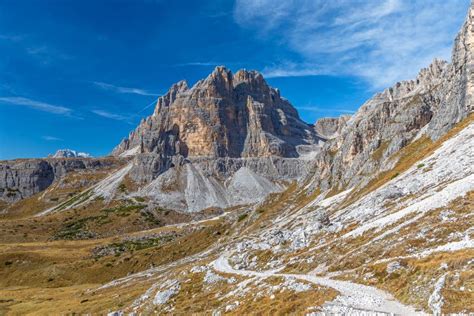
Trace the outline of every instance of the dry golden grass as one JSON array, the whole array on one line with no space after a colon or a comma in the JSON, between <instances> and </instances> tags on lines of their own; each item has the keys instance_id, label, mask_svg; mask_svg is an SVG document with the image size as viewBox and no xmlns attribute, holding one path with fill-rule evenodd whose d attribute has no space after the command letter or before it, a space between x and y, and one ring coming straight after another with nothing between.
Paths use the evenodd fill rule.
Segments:
<instances>
[{"instance_id":1,"label":"dry golden grass","mask_svg":"<svg viewBox=\"0 0 474 316\"><path fill-rule=\"evenodd\" d=\"M372 154L372 159L376 161L379 161L382 157L385 151L388 147L389 143L388 141L382 141L380 145Z\"/></svg>"},{"instance_id":2,"label":"dry golden grass","mask_svg":"<svg viewBox=\"0 0 474 316\"><path fill-rule=\"evenodd\" d=\"M128 174L127 174L122 181L118 188L119 191L124 193L127 192L134 192L138 190L140 185L133 180L132 180Z\"/></svg>"},{"instance_id":3,"label":"dry golden grass","mask_svg":"<svg viewBox=\"0 0 474 316\"><path fill-rule=\"evenodd\" d=\"M453 233L464 233L474 225L474 219L471 215L474 211L474 191L453 201L445 207L434 210L415 222L403 228L396 234L389 236L382 241L370 243L367 234L340 246L343 252L333 258L339 258L329 269L332 271L354 270L340 277L378 287L392 293L399 301L430 311L427 304L434 282L446 271L440 267L446 264L448 273L446 284L442 291L444 298L443 312L461 312L474 310L473 300L474 282L472 278L474 271L473 262L469 263L474 257L474 249L466 249L453 252L439 252L420 258L414 256L410 257L409 254L435 248L451 241L448 237ZM391 274L385 271L389 262L376 264L366 263L367 258L371 258L372 262L379 258L393 258L400 263L403 268ZM440 221L441 213L446 210L450 210L450 220ZM354 252L348 256L343 253L364 245L363 251ZM364 278L365 273L370 273L372 277ZM405 236L402 241L397 240L401 236ZM340 252L337 248L330 251ZM418 234L423 231L423 238ZM396 259L404 256L404 259ZM464 286L464 291L460 290Z\"/></svg>"},{"instance_id":4,"label":"dry golden grass","mask_svg":"<svg viewBox=\"0 0 474 316\"><path fill-rule=\"evenodd\" d=\"M258 291L252 291L253 295L249 295L245 297L237 308L229 313L227 315L303 315L308 313L310 307L321 307L325 302L334 300L339 293L333 289L320 287L312 289L307 291L297 293L289 290L286 290L274 293L274 299L267 295L260 297L256 297L255 295ZM297 281L303 283L305 282L299 281Z\"/></svg>"},{"instance_id":5,"label":"dry golden grass","mask_svg":"<svg viewBox=\"0 0 474 316\"><path fill-rule=\"evenodd\" d=\"M172 304L174 307L174 313L178 315L185 315L209 313L220 306L222 302L218 297L225 295L235 288L235 285L229 284L225 281L220 281L214 284L207 285L203 283L203 278L206 273L192 273L187 276L185 281L181 283L181 287L179 293L167 304ZM221 275L227 278L234 277L237 283L243 280L241 277L232 275Z\"/></svg>"},{"instance_id":6,"label":"dry golden grass","mask_svg":"<svg viewBox=\"0 0 474 316\"><path fill-rule=\"evenodd\" d=\"M76 312L103 312L110 308L120 308L128 305L130 301L146 290L146 286L140 283L134 283L127 293L117 297L104 297L103 294L83 293L83 289L92 285L97 286L132 273L145 270L154 265L161 265L169 263L205 250L223 236L229 226L221 220L215 220L198 225L193 228L179 229L182 236L155 247L133 251L127 251L116 256L108 256L97 258L92 257L92 250L98 246L104 246L121 241L118 237L84 240L14 243L0 244L0 287L3 291L2 296L7 298L7 302L0 303L0 311L8 311L13 314L21 314L34 312L33 305L38 305L37 313L42 314L56 314ZM41 297L29 301L25 299L33 292L43 293ZM170 231L170 227L163 227L161 231ZM143 235L142 231L130 235ZM111 292L121 291L118 287ZM159 232L159 227L151 232Z\"/></svg>"}]
</instances>

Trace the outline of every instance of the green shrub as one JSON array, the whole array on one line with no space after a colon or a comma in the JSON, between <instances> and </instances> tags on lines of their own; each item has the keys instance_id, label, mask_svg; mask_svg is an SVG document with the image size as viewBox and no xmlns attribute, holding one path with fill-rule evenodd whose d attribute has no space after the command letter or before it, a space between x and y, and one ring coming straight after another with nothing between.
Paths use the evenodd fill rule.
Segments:
<instances>
[{"instance_id":1,"label":"green shrub","mask_svg":"<svg viewBox=\"0 0 474 316\"><path fill-rule=\"evenodd\" d=\"M246 213L242 214L238 217L238 222L240 222L247 218L248 214Z\"/></svg>"}]
</instances>

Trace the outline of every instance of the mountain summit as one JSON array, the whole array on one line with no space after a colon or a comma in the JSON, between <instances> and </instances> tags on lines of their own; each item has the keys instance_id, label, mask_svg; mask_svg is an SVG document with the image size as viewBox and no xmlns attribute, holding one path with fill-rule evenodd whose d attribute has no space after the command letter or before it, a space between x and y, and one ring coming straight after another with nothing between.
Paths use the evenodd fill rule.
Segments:
<instances>
[{"instance_id":1,"label":"mountain summit","mask_svg":"<svg viewBox=\"0 0 474 316\"><path fill-rule=\"evenodd\" d=\"M207 78L198 82L189 89L185 80L173 85L165 95L159 98L153 115L143 120L135 131L113 150L113 155L125 155L132 152L141 153L155 153L168 156L179 155L186 157L209 157L213 158L224 157L238 158L275 156L282 157L299 157L299 146L315 145L321 139L312 127L301 120L295 108L286 100L280 96L280 92L268 85L261 74L255 71L241 70L234 74L223 66L216 68Z\"/></svg>"},{"instance_id":2,"label":"mountain summit","mask_svg":"<svg viewBox=\"0 0 474 316\"><path fill-rule=\"evenodd\" d=\"M217 67L210 75L189 88L185 80L174 84L166 94L158 99L154 113L142 121L136 129L113 150L112 155L119 157L133 157L128 177L144 187L137 194L148 196L166 207L196 211L212 207L219 208L262 200L270 193L282 191L285 182L297 181L306 175L309 166L306 159L314 156L325 139L314 127L302 121L294 107L285 99L281 97L279 91L269 86L261 74L255 71L240 70L234 74L224 67Z\"/></svg>"},{"instance_id":3,"label":"mountain summit","mask_svg":"<svg viewBox=\"0 0 474 316\"><path fill-rule=\"evenodd\" d=\"M84 158L89 158L93 157L89 154L84 152L78 152L74 150L68 149L58 149L55 154L47 156L53 158L79 158L77 157Z\"/></svg>"}]
</instances>

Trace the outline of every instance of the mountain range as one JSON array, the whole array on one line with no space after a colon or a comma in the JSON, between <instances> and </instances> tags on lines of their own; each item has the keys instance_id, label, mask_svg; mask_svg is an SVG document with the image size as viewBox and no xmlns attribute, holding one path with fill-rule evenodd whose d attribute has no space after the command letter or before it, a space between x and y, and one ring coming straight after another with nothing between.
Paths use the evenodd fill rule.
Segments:
<instances>
[{"instance_id":1,"label":"mountain range","mask_svg":"<svg viewBox=\"0 0 474 316\"><path fill-rule=\"evenodd\" d=\"M474 312L474 150L474 4L471 5L465 22L454 41L451 62L435 60L414 79L397 83L367 100L354 115L321 119L310 125L301 120L296 109L256 71L240 70L234 74L222 65L191 87L184 81L177 82L158 100L152 116L147 117L105 157L94 158L65 149L45 159L20 159L0 162L0 208L2 280L0 311L15 313L39 313L184 314L302 314L319 315L323 313L412 315Z\"/></svg>"}]
</instances>

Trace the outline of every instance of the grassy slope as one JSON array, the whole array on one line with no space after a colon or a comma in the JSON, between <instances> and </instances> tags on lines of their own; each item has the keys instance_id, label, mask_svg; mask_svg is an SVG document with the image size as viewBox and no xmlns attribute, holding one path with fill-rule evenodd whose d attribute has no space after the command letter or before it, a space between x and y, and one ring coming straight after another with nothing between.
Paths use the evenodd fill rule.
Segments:
<instances>
[{"instance_id":1,"label":"grassy slope","mask_svg":"<svg viewBox=\"0 0 474 316\"><path fill-rule=\"evenodd\" d=\"M235 216L185 228L158 227L142 215L139 208L127 208L129 201L115 202L107 206L100 200L86 207L66 211L41 218L33 218L29 215L50 204L41 205L37 195L16 206L17 216L0 219L0 312L47 314L65 312L94 313L126 307L149 287L151 280L137 281L122 287L113 287L107 290L94 292L88 291L114 279L155 266L169 263L207 249L214 244L239 238L268 226L271 221L284 212L290 214L297 211L315 198L319 192L309 195L293 185L282 194L269 196L268 201L255 210L248 209L245 216ZM366 256L396 256L406 253L407 249L431 247L435 244L425 244L415 238L408 239L404 245L395 247L389 253L385 253L386 244L376 243L365 247L363 253L350 253L370 240L370 236L363 236L346 243L308 252L304 249L289 255L285 260L298 255L299 262L288 267L287 271L299 273L307 272L313 269L321 262L327 262L331 271L354 269L340 277L376 286L389 291L402 301L426 308L426 300L429 290L419 296L412 294L416 287L440 276L439 264L445 263L455 271L459 271L459 278L454 271L447 279L447 285L443 291L445 299L445 311L457 311L471 307L460 302L473 301L472 267L464 271L468 261L474 254L470 251L435 254L422 259L407 258L401 262L405 269L402 273L388 275L386 271L387 263L380 264L366 263ZM297 313L334 297L336 293L326 288L296 295L292 292L275 294L277 299L273 302L267 296L254 301L252 296L241 299L243 303L234 313L258 312L264 314L270 311L283 310L289 313ZM394 169L380 174L365 187L354 192L344 203L350 203L371 192L431 153L450 137L474 120L472 115L435 143L423 138L407 146L398 155L398 162ZM179 303L179 311L185 313L202 311L230 301L216 301L215 294L223 295L233 287L221 284L216 287L204 288L201 274L189 275L190 282L184 286L174 301ZM441 209L431 213L421 222L405 228L403 234L408 235L418 231L429 222L433 227L434 238L443 239L451 232L466 230L466 225L472 225L472 218L444 225L436 221ZM126 237L174 232L180 236L158 243L149 243L142 249L130 247ZM458 217L473 213L474 196L472 193L450 206ZM94 248L122 244L127 249L117 255L94 257ZM96 238L85 240L53 240L54 238L77 237L75 230L86 231L95 234ZM189 269L190 265L180 265L170 269L174 274ZM261 253L258 258L263 263L274 258L270 253ZM321 234L320 238L334 238L354 228L350 227L334 235ZM313 257L315 261L311 265L303 261L304 257ZM66 192L57 199L64 202L70 192ZM128 182L123 185L125 191L134 185ZM144 229L151 229L145 233L139 233ZM241 214L241 210L235 210L236 214ZM162 218L169 218L169 213Z\"/></svg>"}]
</instances>

